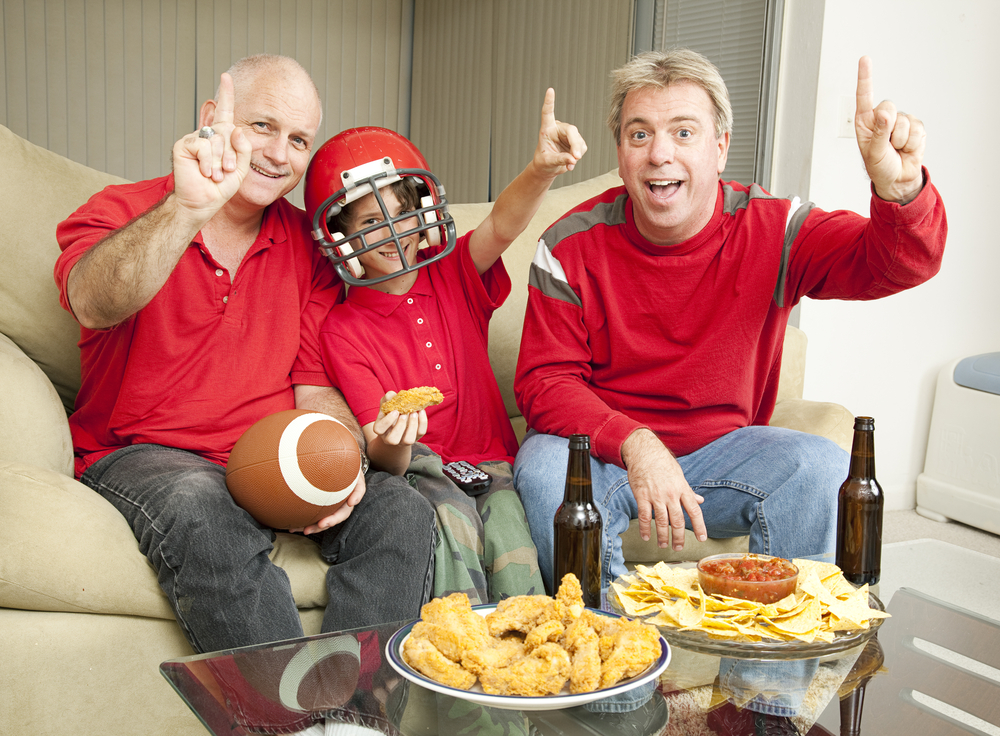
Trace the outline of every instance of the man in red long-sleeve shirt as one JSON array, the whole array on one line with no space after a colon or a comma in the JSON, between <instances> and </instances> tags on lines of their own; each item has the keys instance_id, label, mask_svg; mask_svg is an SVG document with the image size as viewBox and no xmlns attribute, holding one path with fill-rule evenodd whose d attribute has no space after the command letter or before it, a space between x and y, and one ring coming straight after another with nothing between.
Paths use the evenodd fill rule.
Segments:
<instances>
[{"instance_id":1,"label":"man in red long-sleeve shirt","mask_svg":"<svg viewBox=\"0 0 1000 736\"><path fill-rule=\"evenodd\" d=\"M547 584L551 584L553 516L563 496L568 435L582 432L592 436L594 496L604 518L603 586L625 571L619 536L636 517L646 539L654 516L659 544L681 549L685 524L700 538L750 535L750 551L789 557L831 552L835 543L836 491L847 472L847 454L827 439L767 426L775 403L783 337L789 312L802 297L871 300L915 286L938 272L946 235L945 208L922 163L925 134L919 119L897 112L889 101L874 107L869 59L859 62L856 126L859 146L873 187L870 220L850 212L824 212L809 203L772 197L759 188L720 181L730 143L731 111L724 82L709 61L691 51L641 54L616 72L609 123L618 146L619 172L625 184L576 207L543 234L531 269L528 305L515 381L516 400L531 429L517 456L515 474Z\"/></svg>"}]
</instances>

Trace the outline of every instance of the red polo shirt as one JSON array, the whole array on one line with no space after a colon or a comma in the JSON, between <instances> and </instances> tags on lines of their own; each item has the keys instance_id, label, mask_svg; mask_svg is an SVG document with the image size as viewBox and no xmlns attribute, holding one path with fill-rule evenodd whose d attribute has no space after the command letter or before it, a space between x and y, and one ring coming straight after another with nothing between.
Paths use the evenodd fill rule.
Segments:
<instances>
[{"instance_id":1,"label":"red polo shirt","mask_svg":"<svg viewBox=\"0 0 1000 736\"><path fill-rule=\"evenodd\" d=\"M324 363L331 379L340 388L362 426L377 419L380 399L386 392L427 385L439 388L444 396L443 404L427 408L428 433L420 440L447 462L461 459L477 464L484 461L513 460L518 446L487 354L489 319L510 293L510 279L500 259L480 277L469 253L469 233L459 239L453 254L420 270L414 286L404 295L390 295L365 287L350 287L346 301L332 310L321 333ZM419 259L440 251L440 247L420 251Z\"/></svg>"},{"instance_id":2,"label":"red polo shirt","mask_svg":"<svg viewBox=\"0 0 1000 736\"><path fill-rule=\"evenodd\" d=\"M260 232L231 281L229 273L209 255L199 234L184 253L166 283L148 305L120 325L107 330L80 329L82 383L70 421L78 475L99 458L119 448L138 443L153 443L189 450L223 466L234 443L250 425L266 415L294 407L293 384L330 386L321 362L318 331L331 307L342 297L342 287L332 268L309 239L307 217L283 198L266 208ZM70 309L65 289L70 270L91 246L161 200L173 188L172 176L133 184L107 187L58 226L57 237L63 252L54 266L62 307Z\"/></svg>"}]
</instances>

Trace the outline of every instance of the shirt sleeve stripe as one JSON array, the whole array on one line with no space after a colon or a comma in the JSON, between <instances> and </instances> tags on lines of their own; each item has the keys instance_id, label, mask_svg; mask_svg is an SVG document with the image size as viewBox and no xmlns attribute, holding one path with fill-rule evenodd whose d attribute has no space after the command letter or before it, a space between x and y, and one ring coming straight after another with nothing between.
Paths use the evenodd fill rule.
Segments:
<instances>
[{"instance_id":1,"label":"shirt sleeve stripe","mask_svg":"<svg viewBox=\"0 0 1000 736\"><path fill-rule=\"evenodd\" d=\"M796 195L791 201L786 221L785 234L778 277L773 299L779 308L784 308L786 279L791 247L797 237L806 217L814 206L812 202L803 202Z\"/></svg>"},{"instance_id":2,"label":"shirt sleeve stripe","mask_svg":"<svg viewBox=\"0 0 1000 736\"><path fill-rule=\"evenodd\" d=\"M544 238L539 240L535 255L529 271L529 285L535 287L544 295L573 305L577 307L582 307L582 303L579 297L569 284L565 273L561 265L549 249Z\"/></svg>"}]
</instances>

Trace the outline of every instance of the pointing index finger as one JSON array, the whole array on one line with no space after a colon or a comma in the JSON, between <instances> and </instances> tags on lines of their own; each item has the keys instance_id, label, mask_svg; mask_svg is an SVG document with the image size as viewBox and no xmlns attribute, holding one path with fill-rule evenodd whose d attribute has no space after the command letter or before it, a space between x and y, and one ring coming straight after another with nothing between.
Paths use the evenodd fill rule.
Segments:
<instances>
[{"instance_id":1,"label":"pointing index finger","mask_svg":"<svg viewBox=\"0 0 1000 736\"><path fill-rule=\"evenodd\" d=\"M555 94L554 89L550 87L546 91L541 113L541 121L543 129L555 125L554 106L554 102Z\"/></svg>"},{"instance_id":2,"label":"pointing index finger","mask_svg":"<svg viewBox=\"0 0 1000 736\"><path fill-rule=\"evenodd\" d=\"M213 122L226 123L232 123L234 119L234 84L231 76L227 72L221 75L217 102Z\"/></svg>"},{"instance_id":3,"label":"pointing index finger","mask_svg":"<svg viewBox=\"0 0 1000 736\"><path fill-rule=\"evenodd\" d=\"M872 65L871 58L866 55L859 60L858 71L858 79L856 95L856 116L873 111L874 106L874 100L871 70Z\"/></svg>"}]
</instances>

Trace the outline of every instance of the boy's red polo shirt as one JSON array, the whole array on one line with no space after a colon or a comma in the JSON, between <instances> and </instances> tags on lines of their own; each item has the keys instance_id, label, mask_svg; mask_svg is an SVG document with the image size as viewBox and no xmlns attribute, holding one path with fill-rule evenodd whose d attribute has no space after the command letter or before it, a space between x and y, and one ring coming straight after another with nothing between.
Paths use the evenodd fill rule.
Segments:
<instances>
[{"instance_id":1,"label":"boy's red polo shirt","mask_svg":"<svg viewBox=\"0 0 1000 736\"><path fill-rule=\"evenodd\" d=\"M426 385L435 386L445 394L443 404L427 408L428 432L420 441L447 461L464 460L474 463L503 460L513 463L518 445L488 357L489 319L510 293L511 283L501 259L480 277L469 253L469 234L459 238L453 254L420 270L414 286L404 295L389 295L367 287L350 287L346 301L332 310L321 336L325 365L334 383L340 388L362 427L378 418L380 399L387 391ZM432 247L420 251L420 258L428 257L441 249Z\"/></svg>"}]
</instances>

